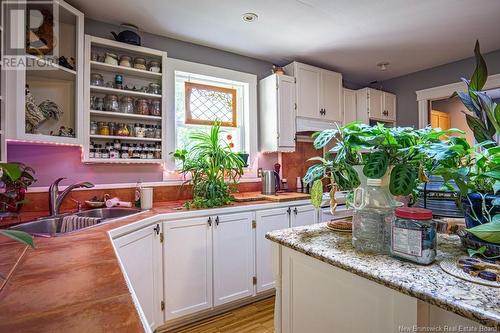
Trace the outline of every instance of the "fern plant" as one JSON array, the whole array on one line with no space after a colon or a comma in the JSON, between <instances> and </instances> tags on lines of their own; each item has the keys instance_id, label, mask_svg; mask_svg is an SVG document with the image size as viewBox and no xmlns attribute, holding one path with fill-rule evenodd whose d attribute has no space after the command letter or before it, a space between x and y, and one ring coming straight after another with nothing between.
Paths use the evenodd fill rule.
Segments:
<instances>
[{"instance_id":1,"label":"fern plant","mask_svg":"<svg viewBox=\"0 0 500 333\"><path fill-rule=\"evenodd\" d=\"M193 199L186 203L186 207L201 208L207 208L227 205L235 198L231 195L236 189L237 182L243 174L243 169L244 165L243 161L237 153L233 152L230 146L227 142L220 138L221 131L220 124L216 123L210 129L209 133L198 131L194 132L189 136L193 146L188 150L184 149L177 149L173 156L180 161L182 166L180 171L186 177L191 176L185 183L192 184L193 188Z\"/></svg>"}]
</instances>

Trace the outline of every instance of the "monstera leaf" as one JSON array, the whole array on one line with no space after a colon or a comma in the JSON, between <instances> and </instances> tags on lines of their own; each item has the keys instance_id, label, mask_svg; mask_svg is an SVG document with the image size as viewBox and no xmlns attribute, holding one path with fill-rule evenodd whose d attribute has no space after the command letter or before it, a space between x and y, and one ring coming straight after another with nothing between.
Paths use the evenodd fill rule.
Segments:
<instances>
[{"instance_id":1,"label":"monstera leaf","mask_svg":"<svg viewBox=\"0 0 500 333\"><path fill-rule=\"evenodd\" d=\"M413 189L415 181L418 175L416 168L410 165L404 164L400 164L393 167L391 172L389 190L394 195L410 195Z\"/></svg>"},{"instance_id":2,"label":"monstera leaf","mask_svg":"<svg viewBox=\"0 0 500 333\"><path fill-rule=\"evenodd\" d=\"M363 173L369 178L375 178L375 179L383 177L387 170L388 164L389 163L387 154L382 151L377 151L379 152L374 152L369 155L367 159L366 163L363 169Z\"/></svg>"}]
</instances>

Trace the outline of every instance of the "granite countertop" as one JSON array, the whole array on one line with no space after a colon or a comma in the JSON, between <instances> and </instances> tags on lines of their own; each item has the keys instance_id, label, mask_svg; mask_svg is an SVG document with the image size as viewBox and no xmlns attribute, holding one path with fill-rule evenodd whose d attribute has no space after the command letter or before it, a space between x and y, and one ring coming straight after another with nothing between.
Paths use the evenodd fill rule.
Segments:
<instances>
[{"instance_id":1,"label":"granite countertop","mask_svg":"<svg viewBox=\"0 0 500 333\"><path fill-rule=\"evenodd\" d=\"M440 268L438 261L447 258L454 258L465 254L457 236L439 235L437 260L433 265L423 266L401 260L385 255L379 255L365 254L355 251L351 243L351 234L334 232L326 228L326 223L314 225L270 232L265 236L270 240L342 269L371 280L408 295L414 297L485 325L500 328L500 288L489 287L462 280L449 275Z\"/></svg>"},{"instance_id":2,"label":"granite countertop","mask_svg":"<svg viewBox=\"0 0 500 333\"><path fill-rule=\"evenodd\" d=\"M108 231L123 227L128 227L135 223L164 214L172 214L189 211L181 207L184 201L168 201L170 202L155 203L153 209L132 216L109 222L88 229L58 237L35 237L36 248L32 249L4 237L0 238L1 257L0 270L0 332L107 332L111 331L124 332L144 332L143 326L113 248ZM269 201L262 200L249 202L234 203L226 208L266 204L273 204ZM209 210L200 210L190 209L191 213L207 214Z\"/></svg>"}]
</instances>

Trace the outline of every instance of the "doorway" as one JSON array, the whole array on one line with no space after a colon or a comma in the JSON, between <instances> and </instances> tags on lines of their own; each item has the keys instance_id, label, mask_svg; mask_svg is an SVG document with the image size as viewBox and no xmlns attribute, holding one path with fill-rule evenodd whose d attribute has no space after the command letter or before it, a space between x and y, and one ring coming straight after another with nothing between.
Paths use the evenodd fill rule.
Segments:
<instances>
[{"instance_id":1,"label":"doorway","mask_svg":"<svg viewBox=\"0 0 500 333\"><path fill-rule=\"evenodd\" d=\"M455 128L464 131L467 140L471 146L474 142L473 134L466 121L465 112L469 112L467 110L458 97L440 99L431 101L429 111L429 116L431 127L446 130L451 128Z\"/></svg>"}]
</instances>

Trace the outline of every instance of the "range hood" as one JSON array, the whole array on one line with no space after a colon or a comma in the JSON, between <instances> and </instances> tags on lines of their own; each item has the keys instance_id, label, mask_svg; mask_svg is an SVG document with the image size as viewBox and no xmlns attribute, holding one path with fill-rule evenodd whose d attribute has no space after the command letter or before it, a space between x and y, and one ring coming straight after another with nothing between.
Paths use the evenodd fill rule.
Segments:
<instances>
[{"instance_id":1,"label":"range hood","mask_svg":"<svg viewBox=\"0 0 500 333\"><path fill-rule=\"evenodd\" d=\"M322 131L328 129L332 129L336 128L335 122L310 119L311 118L296 117L296 132L300 133L301 132L313 132ZM343 123L337 122L337 123L340 127Z\"/></svg>"}]
</instances>

